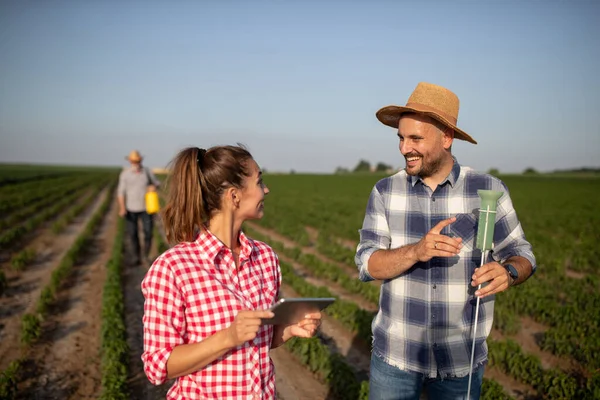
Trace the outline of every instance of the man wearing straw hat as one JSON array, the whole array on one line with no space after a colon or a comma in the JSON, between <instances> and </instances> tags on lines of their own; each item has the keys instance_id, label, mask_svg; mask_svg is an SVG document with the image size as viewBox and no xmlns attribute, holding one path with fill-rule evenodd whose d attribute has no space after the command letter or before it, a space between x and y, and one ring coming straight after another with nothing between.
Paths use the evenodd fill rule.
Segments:
<instances>
[{"instance_id":1,"label":"man wearing straw hat","mask_svg":"<svg viewBox=\"0 0 600 400\"><path fill-rule=\"evenodd\" d=\"M138 150L132 150L126 158L130 162L130 167L123 170L120 175L117 189L117 193L119 206L119 215L126 218L126 234L130 241L129 254L130 262L135 265L139 265L142 260L150 265L152 260L149 257L152 240L153 222L152 215L149 215L146 211L145 195L148 190L154 190L158 187L160 183L149 169L142 166L143 159ZM138 232L138 220L142 221L144 241L143 256L140 246L140 242Z\"/></svg>"},{"instance_id":2,"label":"man wearing straw hat","mask_svg":"<svg viewBox=\"0 0 600 400\"><path fill-rule=\"evenodd\" d=\"M370 399L418 399L424 389L430 399L463 399L469 390L472 398L479 398L487 353L486 337L491 332L495 294L524 282L535 270L535 257L521 227L506 187L500 180L490 175L477 172L459 163L450 150L455 139L477 144L475 140L457 126L459 99L453 92L440 86L421 82L416 87L405 106L386 106L376 113L378 120L397 131L400 151L406 162L406 168L394 175L380 180L371 190L355 259L362 281L382 280L379 310L372 323L373 341L370 374ZM505 192L498 202L493 247L486 260L480 261L481 253L475 246L480 199L477 193L478 188ZM481 299L473 356L472 381L470 388L472 331L475 323L475 295Z\"/></svg>"}]
</instances>

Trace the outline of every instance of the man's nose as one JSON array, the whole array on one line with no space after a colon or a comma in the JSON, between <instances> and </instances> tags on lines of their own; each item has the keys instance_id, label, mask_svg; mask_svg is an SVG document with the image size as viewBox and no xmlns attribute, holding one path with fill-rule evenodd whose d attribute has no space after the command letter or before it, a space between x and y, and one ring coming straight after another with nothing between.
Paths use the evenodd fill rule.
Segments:
<instances>
[{"instance_id":1,"label":"man's nose","mask_svg":"<svg viewBox=\"0 0 600 400\"><path fill-rule=\"evenodd\" d=\"M409 145L406 140L400 142L399 147L401 154L404 155L409 154L412 150L412 149Z\"/></svg>"}]
</instances>

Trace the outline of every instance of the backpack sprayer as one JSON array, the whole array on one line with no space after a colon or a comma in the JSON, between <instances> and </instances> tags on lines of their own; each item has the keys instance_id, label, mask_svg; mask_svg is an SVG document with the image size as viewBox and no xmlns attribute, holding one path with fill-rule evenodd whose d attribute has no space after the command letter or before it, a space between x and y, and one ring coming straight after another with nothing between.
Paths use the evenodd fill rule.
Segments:
<instances>
[{"instance_id":1,"label":"backpack sprayer","mask_svg":"<svg viewBox=\"0 0 600 400\"><path fill-rule=\"evenodd\" d=\"M481 205L479 211L479 218L476 243L476 247L482 251L481 258L480 267L484 265L486 259L487 251L492 249L496 216L497 202L504 193L500 191L484 190L476 191L481 199ZM480 301L480 297L477 297L476 303L475 318L473 326L472 343L468 386L467 399L470 399L470 394L474 359L475 343ZM483 286L480 284L478 290Z\"/></svg>"}]
</instances>

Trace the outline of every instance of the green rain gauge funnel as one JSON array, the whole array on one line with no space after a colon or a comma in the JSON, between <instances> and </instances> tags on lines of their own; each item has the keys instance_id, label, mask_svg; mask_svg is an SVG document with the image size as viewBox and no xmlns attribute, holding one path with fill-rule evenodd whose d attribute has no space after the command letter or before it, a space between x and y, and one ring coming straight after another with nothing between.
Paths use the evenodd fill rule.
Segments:
<instances>
[{"instance_id":1,"label":"green rain gauge funnel","mask_svg":"<svg viewBox=\"0 0 600 400\"><path fill-rule=\"evenodd\" d=\"M484 252L487 250L491 250L493 241L494 231L496 216L497 202L504 192L489 190L478 190L477 192L481 200L481 205L479 211L479 218L477 236L476 247Z\"/></svg>"},{"instance_id":2,"label":"green rain gauge funnel","mask_svg":"<svg viewBox=\"0 0 600 400\"><path fill-rule=\"evenodd\" d=\"M504 192L489 190L478 190L477 192L481 200L481 205L479 211L479 217L476 243L476 247L482 251L480 267L484 265L486 252L492 249L496 216L497 203ZM474 356L476 333L478 322L478 318L480 301L480 297L477 296L475 312L475 318L473 326L471 357L470 364L468 387L467 396L467 400L470 400L470 396ZM479 289L483 286L480 284Z\"/></svg>"}]
</instances>

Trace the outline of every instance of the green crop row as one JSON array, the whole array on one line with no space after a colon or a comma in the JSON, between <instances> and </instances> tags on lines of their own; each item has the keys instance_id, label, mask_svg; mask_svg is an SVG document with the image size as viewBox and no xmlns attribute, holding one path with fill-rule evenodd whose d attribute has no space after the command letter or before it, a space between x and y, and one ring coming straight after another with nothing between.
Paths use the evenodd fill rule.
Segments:
<instances>
[{"instance_id":1,"label":"green crop row","mask_svg":"<svg viewBox=\"0 0 600 400\"><path fill-rule=\"evenodd\" d=\"M59 186L54 186L46 192L44 196L36 200L21 208L17 209L0 222L0 230L13 226L20 223L40 211L58 201L65 196L69 195L72 193L89 187L92 182L86 179L81 178L74 181L67 182L66 184Z\"/></svg>"},{"instance_id":2,"label":"green crop row","mask_svg":"<svg viewBox=\"0 0 600 400\"><path fill-rule=\"evenodd\" d=\"M28 346L35 342L41 335L42 331L41 325L44 317L55 300L55 296L63 281L67 278L76 262L77 258L82 252L93 236L95 231L99 226L111 203L116 185L116 181L111 183L110 189L105 200L89 221L83 231L77 238L61 261L58 267L52 273L50 282L44 287L36 304L36 312L23 315L21 327L21 342L24 346ZM16 383L18 379L18 374L23 361L20 359L12 363L0 376L0 393L6 396L1 398L12 399L16 394Z\"/></svg>"},{"instance_id":3,"label":"green crop row","mask_svg":"<svg viewBox=\"0 0 600 400\"><path fill-rule=\"evenodd\" d=\"M525 284L501 294L499 298L503 306L496 311L496 321L507 321L508 314L530 315L533 319L550 327L544 334L541 343L544 350L549 351L557 355L564 355L572 357L591 370L600 368L600 314L600 295L594 287L598 287L597 277L591 276L581 280L566 278L557 281L555 287L534 276ZM505 319L498 318L499 314ZM505 312L501 310L511 310Z\"/></svg>"},{"instance_id":4,"label":"green crop row","mask_svg":"<svg viewBox=\"0 0 600 400\"><path fill-rule=\"evenodd\" d=\"M331 352L317 337L308 339L304 338L294 338L288 341L285 345L310 371L319 375L321 379L329 385L332 394L341 399L349 399L367 400L369 392L369 384L367 380L358 381L354 376L354 371L339 354Z\"/></svg>"},{"instance_id":5,"label":"green crop row","mask_svg":"<svg viewBox=\"0 0 600 400\"><path fill-rule=\"evenodd\" d=\"M87 224L83 231L77 238L65 256L64 256L59 265L53 272L49 283L42 291L36 306L36 317L41 319L47 312L50 306L54 303L56 294L64 281L70 274L77 261L78 256L82 253L93 237L95 231L99 226L108 210L110 206L116 186L116 182L112 182L108 192L106 198Z\"/></svg>"},{"instance_id":6,"label":"green crop row","mask_svg":"<svg viewBox=\"0 0 600 400\"><path fill-rule=\"evenodd\" d=\"M278 252L296 261L305 267L316 277L325 279L337 283L349 292L359 295L374 305L378 305L379 299L379 287L370 284L366 284L351 276L344 270L337 266L323 261L314 255L303 253L300 247L287 247L282 243L271 239L262 235L250 228L245 229L252 237L261 238L258 240L264 240Z\"/></svg>"},{"instance_id":7,"label":"green crop row","mask_svg":"<svg viewBox=\"0 0 600 400\"><path fill-rule=\"evenodd\" d=\"M101 173L102 174L95 173L93 174L82 174L69 176L65 176L55 179L52 178L43 180L39 182L31 182L26 185L16 185L12 187L13 191L9 193L5 190L0 191L0 212L7 216L12 212L29 206L40 200L44 199L58 190L66 191L66 188L77 182L82 183L86 182L91 183L114 176L113 174Z\"/></svg>"},{"instance_id":8,"label":"green crop row","mask_svg":"<svg viewBox=\"0 0 600 400\"><path fill-rule=\"evenodd\" d=\"M80 192L75 192L61 199L61 200L45 210L31 218L25 223L7 230L0 235L0 246L7 248L14 245L18 241L26 234L32 231L43 223L60 213L69 208L80 194Z\"/></svg>"},{"instance_id":9,"label":"green crop row","mask_svg":"<svg viewBox=\"0 0 600 400\"><path fill-rule=\"evenodd\" d=\"M13 270L19 271L23 269L30 264L35 260L36 254L35 250L31 249L24 249L18 253L11 258L11 266Z\"/></svg>"},{"instance_id":10,"label":"green crop row","mask_svg":"<svg viewBox=\"0 0 600 400\"><path fill-rule=\"evenodd\" d=\"M524 353L518 343L509 339L505 341L498 341L488 340L489 354L490 363L498 367L508 375L532 386L547 399L600 399L600 371L597 371L588 378L576 378L556 369L544 369L536 356Z\"/></svg>"},{"instance_id":11,"label":"green crop row","mask_svg":"<svg viewBox=\"0 0 600 400\"><path fill-rule=\"evenodd\" d=\"M102 318L101 339L102 375L100 399L128 399L127 387L128 367L128 358L129 348L127 342L125 319L124 300L121 273L125 223L124 219L119 219L117 233L113 247L112 254L107 266L107 275L103 291Z\"/></svg>"},{"instance_id":12,"label":"green crop row","mask_svg":"<svg viewBox=\"0 0 600 400\"><path fill-rule=\"evenodd\" d=\"M103 186L104 186L104 182L100 183L101 184L96 184L92 192L80 202L65 213L58 219L54 221L51 227L53 233L58 234L64 230L67 226L93 202L101 191Z\"/></svg>"}]
</instances>

